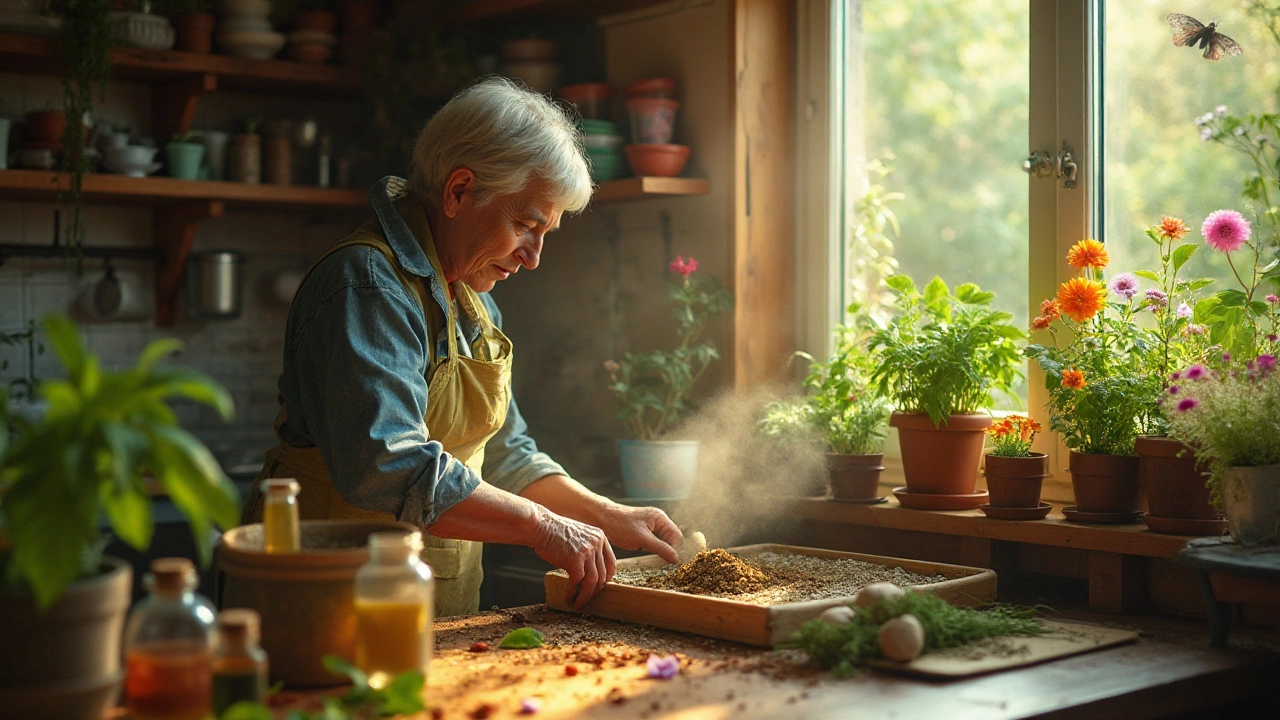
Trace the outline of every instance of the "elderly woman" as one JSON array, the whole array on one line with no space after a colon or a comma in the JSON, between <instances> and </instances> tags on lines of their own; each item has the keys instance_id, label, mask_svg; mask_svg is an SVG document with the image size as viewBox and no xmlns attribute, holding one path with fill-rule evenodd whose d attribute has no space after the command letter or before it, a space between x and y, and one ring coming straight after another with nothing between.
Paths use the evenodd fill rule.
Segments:
<instances>
[{"instance_id":1,"label":"elderly woman","mask_svg":"<svg viewBox=\"0 0 1280 720\"><path fill-rule=\"evenodd\" d=\"M279 390L283 405L274 425L281 442L267 454L262 477L297 477L302 518L394 518L424 528L425 558L435 570L437 616L471 613L478 609L483 541L524 545L571 576L568 601L581 608L613 575L615 559L610 543L626 549L645 549L675 563L682 534L660 509L624 507L585 489L536 446L511 394L512 343L501 331L501 315L487 291L519 270L537 268L545 235L558 228L562 214L582 211L593 191L578 131L560 110L542 97L498 79L479 83L456 96L432 118L416 141L410 181L386 177L370 191L375 216L315 263L298 291L289 313ZM246 519L261 517L262 499L257 491L246 507Z\"/></svg>"}]
</instances>

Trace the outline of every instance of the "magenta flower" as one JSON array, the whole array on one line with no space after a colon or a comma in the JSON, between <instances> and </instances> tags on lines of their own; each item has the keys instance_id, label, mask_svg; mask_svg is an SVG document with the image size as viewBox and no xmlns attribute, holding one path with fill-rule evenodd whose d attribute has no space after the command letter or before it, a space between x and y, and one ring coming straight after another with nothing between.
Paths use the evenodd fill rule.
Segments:
<instances>
[{"instance_id":1,"label":"magenta flower","mask_svg":"<svg viewBox=\"0 0 1280 720\"><path fill-rule=\"evenodd\" d=\"M1265 299L1268 303L1275 304L1280 303L1280 297L1275 294L1266 294Z\"/></svg>"},{"instance_id":2,"label":"magenta flower","mask_svg":"<svg viewBox=\"0 0 1280 720\"><path fill-rule=\"evenodd\" d=\"M646 661L646 677L654 679L661 679L666 680L675 677L679 672L679 658L675 655L660 656L651 654Z\"/></svg>"},{"instance_id":3,"label":"magenta flower","mask_svg":"<svg viewBox=\"0 0 1280 720\"><path fill-rule=\"evenodd\" d=\"M1175 372L1171 374L1170 378L1172 381L1176 381L1180 379L1182 374L1179 372L1175 371Z\"/></svg>"},{"instance_id":4,"label":"magenta flower","mask_svg":"<svg viewBox=\"0 0 1280 720\"><path fill-rule=\"evenodd\" d=\"M1146 290L1146 298L1150 301L1153 312L1159 309L1166 307L1168 303L1167 295L1161 291L1156 289Z\"/></svg>"},{"instance_id":5,"label":"magenta flower","mask_svg":"<svg viewBox=\"0 0 1280 720\"><path fill-rule=\"evenodd\" d=\"M1268 354L1258 355L1256 359L1256 364L1258 369L1263 372L1268 372L1275 369L1277 365L1277 359L1274 355Z\"/></svg>"},{"instance_id":6,"label":"magenta flower","mask_svg":"<svg viewBox=\"0 0 1280 720\"><path fill-rule=\"evenodd\" d=\"M1202 233L1208 245L1216 250L1223 252L1229 252L1239 249L1249 239L1251 232L1250 224L1239 212L1232 210L1218 210L1207 217L1202 226Z\"/></svg>"},{"instance_id":7,"label":"magenta flower","mask_svg":"<svg viewBox=\"0 0 1280 720\"><path fill-rule=\"evenodd\" d=\"M1138 292L1138 278L1132 273L1121 273L1112 278L1109 288L1116 294L1128 300L1133 298Z\"/></svg>"},{"instance_id":8,"label":"magenta flower","mask_svg":"<svg viewBox=\"0 0 1280 720\"><path fill-rule=\"evenodd\" d=\"M1189 318L1192 314L1192 308L1185 302L1179 305L1175 312L1178 318Z\"/></svg>"},{"instance_id":9,"label":"magenta flower","mask_svg":"<svg viewBox=\"0 0 1280 720\"><path fill-rule=\"evenodd\" d=\"M1206 331L1206 326L1192 323L1187 326L1186 329L1187 332L1192 335L1203 335Z\"/></svg>"},{"instance_id":10,"label":"magenta flower","mask_svg":"<svg viewBox=\"0 0 1280 720\"><path fill-rule=\"evenodd\" d=\"M1231 356L1229 352L1224 352L1222 355L1222 361L1225 363L1230 363L1231 359Z\"/></svg>"},{"instance_id":11,"label":"magenta flower","mask_svg":"<svg viewBox=\"0 0 1280 720\"><path fill-rule=\"evenodd\" d=\"M1178 403L1177 408L1178 412L1185 412L1195 408L1199 405L1199 402L1193 398L1185 398Z\"/></svg>"},{"instance_id":12,"label":"magenta flower","mask_svg":"<svg viewBox=\"0 0 1280 720\"><path fill-rule=\"evenodd\" d=\"M1169 394L1175 395L1179 392L1180 388L1178 385L1171 385L1168 389Z\"/></svg>"},{"instance_id":13,"label":"magenta flower","mask_svg":"<svg viewBox=\"0 0 1280 720\"><path fill-rule=\"evenodd\" d=\"M1194 365L1186 370L1185 377L1189 380L1198 380L1205 376L1207 371L1205 367L1201 365Z\"/></svg>"},{"instance_id":14,"label":"magenta flower","mask_svg":"<svg viewBox=\"0 0 1280 720\"><path fill-rule=\"evenodd\" d=\"M1280 340L1280 335L1272 334L1267 334L1266 339L1270 342L1275 343Z\"/></svg>"},{"instance_id":15,"label":"magenta flower","mask_svg":"<svg viewBox=\"0 0 1280 720\"><path fill-rule=\"evenodd\" d=\"M533 697L526 697L521 700L520 714L525 715L530 715L538 713L542 708L542 702Z\"/></svg>"},{"instance_id":16,"label":"magenta flower","mask_svg":"<svg viewBox=\"0 0 1280 720\"><path fill-rule=\"evenodd\" d=\"M698 264L696 260L692 256L686 260L683 256L676 256L678 257L669 264L669 271L673 273L678 273L687 277L697 270Z\"/></svg>"}]
</instances>

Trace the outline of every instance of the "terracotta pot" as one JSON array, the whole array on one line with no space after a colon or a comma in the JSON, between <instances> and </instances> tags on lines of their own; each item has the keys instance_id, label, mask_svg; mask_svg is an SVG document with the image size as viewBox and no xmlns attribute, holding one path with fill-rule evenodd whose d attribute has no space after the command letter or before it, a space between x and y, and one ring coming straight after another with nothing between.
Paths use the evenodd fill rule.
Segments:
<instances>
[{"instance_id":1,"label":"terracotta pot","mask_svg":"<svg viewBox=\"0 0 1280 720\"><path fill-rule=\"evenodd\" d=\"M691 151L689 146L669 144L633 144L623 147L631 170L636 176L675 177L683 170Z\"/></svg>"},{"instance_id":2,"label":"terracotta pot","mask_svg":"<svg viewBox=\"0 0 1280 720\"><path fill-rule=\"evenodd\" d=\"M1077 511L1089 513L1131 513L1139 510L1141 501L1141 486L1139 482L1140 459L1136 456L1080 453L1070 450L1070 470Z\"/></svg>"},{"instance_id":3,"label":"terracotta pot","mask_svg":"<svg viewBox=\"0 0 1280 720\"><path fill-rule=\"evenodd\" d=\"M1040 453L1033 453L1027 457L1010 457L987 454L985 458L985 475L990 496L990 505L995 507L1018 508L1034 508L1039 507L1043 478L1048 475L1047 455Z\"/></svg>"},{"instance_id":4,"label":"terracotta pot","mask_svg":"<svg viewBox=\"0 0 1280 720\"><path fill-rule=\"evenodd\" d=\"M35 111L26 114L26 130L28 139L56 143L61 143L68 119L63 111Z\"/></svg>"},{"instance_id":5,"label":"terracotta pot","mask_svg":"<svg viewBox=\"0 0 1280 720\"><path fill-rule=\"evenodd\" d=\"M879 481L881 473L884 469L883 462L883 454L851 455L826 453L826 462L831 484L833 498L840 500L871 500L879 497Z\"/></svg>"},{"instance_id":6,"label":"terracotta pot","mask_svg":"<svg viewBox=\"0 0 1280 720\"><path fill-rule=\"evenodd\" d=\"M0 589L0 614L5 629L0 634L0 717L30 720L73 719L100 720L115 703L123 677L121 665L121 638L131 595L132 568L122 560L104 557L102 575L72 583L58 600L43 612L37 609L33 594L23 589Z\"/></svg>"},{"instance_id":7,"label":"terracotta pot","mask_svg":"<svg viewBox=\"0 0 1280 720\"><path fill-rule=\"evenodd\" d=\"M295 30L315 31L333 35L337 22L338 17L336 12L325 10L296 11L293 16L293 25Z\"/></svg>"},{"instance_id":8,"label":"terracotta pot","mask_svg":"<svg viewBox=\"0 0 1280 720\"><path fill-rule=\"evenodd\" d=\"M1205 474L1207 470L1199 464L1193 451L1178 441L1163 437L1143 436L1136 439L1135 451L1140 458L1140 482L1149 507L1149 514L1162 518L1215 520L1220 515L1210 504Z\"/></svg>"},{"instance_id":9,"label":"terracotta pot","mask_svg":"<svg viewBox=\"0 0 1280 720\"><path fill-rule=\"evenodd\" d=\"M1280 542L1280 464L1265 466L1232 466L1223 481L1223 506L1229 525L1232 538L1243 546L1274 545Z\"/></svg>"},{"instance_id":10,"label":"terracotta pot","mask_svg":"<svg viewBox=\"0 0 1280 720\"><path fill-rule=\"evenodd\" d=\"M215 25L215 16L211 13L198 12L179 14L172 19L176 35L176 42L175 46L177 50L196 53L210 53L212 48L212 37Z\"/></svg>"},{"instance_id":11,"label":"terracotta pot","mask_svg":"<svg viewBox=\"0 0 1280 720\"><path fill-rule=\"evenodd\" d=\"M314 687L342 684L347 681L324 670L321 660L326 653L355 658L356 630L353 590L355 572L369 559L367 540L370 533L392 530L413 532L416 528L406 523L372 520L327 520L301 522L302 553L263 553L263 526L259 523L234 528L222 536L217 551L218 588L216 592L219 608L246 607L261 613L261 644L270 659L271 679L293 687Z\"/></svg>"},{"instance_id":12,"label":"terracotta pot","mask_svg":"<svg viewBox=\"0 0 1280 720\"><path fill-rule=\"evenodd\" d=\"M982 458L985 439L984 430L992 424L992 417L982 414L949 416L940 427L936 427L927 414L893 412L889 424L898 429L907 490L911 493L946 494L973 494L976 489L979 464Z\"/></svg>"}]
</instances>

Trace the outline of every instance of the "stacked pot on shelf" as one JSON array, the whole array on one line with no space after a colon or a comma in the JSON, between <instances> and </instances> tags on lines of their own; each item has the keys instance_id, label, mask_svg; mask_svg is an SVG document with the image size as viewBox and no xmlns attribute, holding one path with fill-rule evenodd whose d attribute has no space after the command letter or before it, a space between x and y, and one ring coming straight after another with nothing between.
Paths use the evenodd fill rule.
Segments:
<instances>
[{"instance_id":1,"label":"stacked pot on shelf","mask_svg":"<svg viewBox=\"0 0 1280 720\"><path fill-rule=\"evenodd\" d=\"M690 154L690 147L672 143L679 102L675 100L676 82L670 78L648 78L631 83L625 89L626 104L630 122L632 143L623 149L633 173L638 176L677 176L684 168Z\"/></svg>"},{"instance_id":2,"label":"stacked pot on shelf","mask_svg":"<svg viewBox=\"0 0 1280 720\"><path fill-rule=\"evenodd\" d=\"M274 57L283 47L286 39L284 35L274 30L269 19L272 7L271 0L219 0L218 12L220 17L217 30L217 45L224 52L233 56L256 59L268 59Z\"/></svg>"}]
</instances>

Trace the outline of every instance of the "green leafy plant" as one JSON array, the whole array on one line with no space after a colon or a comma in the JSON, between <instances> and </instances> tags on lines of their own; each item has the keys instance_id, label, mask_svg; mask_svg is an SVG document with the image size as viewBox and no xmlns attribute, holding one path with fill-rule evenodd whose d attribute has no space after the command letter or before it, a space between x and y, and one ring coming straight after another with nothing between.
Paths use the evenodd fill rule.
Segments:
<instances>
[{"instance_id":1,"label":"green leafy plant","mask_svg":"<svg viewBox=\"0 0 1280 720\"><path fill-rule=\"evenodd\" d=\"M857 667L882 656L878 642L881 625L888 620L907 614L915 616L923 626L925 633L924 652L963 646L982 639L1009 636L1030 636L1048 632L1048 628L1035 618L1036 610L999 605L982 610L955 607L934 595L907 590L901 597L879 601L873 608L853 607L856 616L848 624L837 626L821 620L808 621L783 647L802 649L814 663L840 677L845 677L853 673Z\"/></svg>"},{"instance_id":2,"label":"green leafy plant","mask_svg":"<svg viewBox=\"0 0 1280 720\"><path fill-rule=\"evenodd\" d=\"M0 344L22 347L27 357L27 371L24 376L12 379L8 384L8 391L11 397L19 400L28 401L33 399L38 381L34 373L36 356L44 354L44 345L38 340L34 320L29 320L26 330L12 332L0 333ZM6 358L0 365L0 371L7 371L9 367L9 362Z\"/></svg>"},{"instance_id":3,"label":"green leafy plant","mask_svg":"<svg viewBox=\"0 0 1280 720\"><path fill-rule=\"evenodd\" d=\"M343 697L324 697L322 710L314 713L294 709L283 720L364 720L368 718L415 715L426 709L421 695L426 680L420 672L409 671L396 676L383 689L370 686L367 674L354 665L335 655L327 655L322 660L327 671L349 678L352 686ZM274 720L275 716L267 707L255 702L239 702L224 711L218 720Z\"/></svg>"},{"instance_id":4,"label":"green leafy plant","mask_svg":"<svg viewBox=\"0 0 1280 720\"><path fill-rule=\"evenodd\" d=\"M884 282L896 296L894 317L870 338L870 348L879 353L879 362L871 376L881 394L890 399L902 413L926 413L938 428L949 415L975 413L991 406L994 391L1008 393L1021 373L1017 342L1026 336L1020 329L1010 324L1011 314L989 308L995 293L985 292L972 282L960 285L952 292L941 278L935 277L921 292L906 275L894 275Z\"/></svg>"},{"instance_id":5,"label":"green leafy plant","mask_svg":"<svg viewBox=\"0 0 1280 720\"><path fill-rule=\"evenodd\" d=\"M892 171L893 153L886 151L881 159L873 160L866 164L867 188L854 204L854 220L848 238L848 267L849 289L852 307L858 307L869 316L884 321L892 314L893 295L886 291L883 281L897 272L899 264L894 255L894 245L889 232L895 237L900 234L900 225L889 204L905 199L903 193L890 191L881 183Z\"/></svg>"},{"instance_id":6,"label":"green leafy plant","mask_svg":"<svg viewBox=\"0 0 1280 720\"><path fill-rule=\"evenodd\" d=\"M806 402L812 427L822 437L830 451L837 454L864 455L878 452L883 442L891 409L888 402L871 382L871 376L876 366L876 357L866 348L871 334L870 321L856 304L848 307L848 314L855 318L853 324L837 326L835 347L831 357L821 363L806 353L796 353L811 362L804 384L811 392Z\"/></svg>"},{"instance_id":7,"label":"green leafy plant","mask_svg":"<svg viewBox=\"0 0 1280 720\"><path fill-rule=\"evenodd\" d=\"M708 366L720 356L713 343L702 337L710 318L732 308L732 295L712 277L692 277L697 268L697 260L680 256L670 264L669 270L682 278L668 287L668 298L675 304L674 315L678 324L679 343L672 351L657 350L646 353L626 353L620 361L609 360L603 365L609 376L608 387L621 406L618 415L625 423L632 437L641 440L653 440L667 433L690 409L689 395Z\"/></svg>"},{"instance_id":8,"label":"green leafy plant","mask_svg":"<svg viewBox=\"0 0 1280 720\"><path fill-rule=\"evenodd\" d=\"M1162 400L1170 419L1170 435L1195 450L1196 456L1210 471L1208 485L1214 506L1221 509L1222 489L1229 469L1234 466L1265 466L1280 463L1280 373L1276 369L1276 355L1264 354L1249 362L1246 366L1214 371L1202 365L1194 365L1174 375L1174 381Z\"/></svg>"},{"instance_id":9,"label":"green leafy plant","mask_svg":"<svg viewBox=\"0 0 1280 720\"><path fill-rule=\"evenodd\" d=\"M201 135L198 131L187 131L175 132L171 139L171 143L195 143L199 142Z\"/></svg>"},{"instance_id":10,"label":"green leafy plant","mask_svg":"<svg viewBox=\"0 0 1280 720\"><path fill-rule=\"evenodd\" d=\"M42 323L44 334L68 377L40 381L36 396L49 405L42 417L30 422L11 413L7 396L0 405L0 416L12 433L0 433L0 517L10 545L0 556L6 581L31 587L41 608L49 606L84 570L84 558L102 539L97 523L104 512L118 538L140 551L149 547L154 529L151 508L143 474L154 476L190 524L202 563L208 563L212 547L212 524L226 529L238 524L237 493L208 449L196 438L180 428L166 400L175 396L210 405L229 420L233 404L227 392L212 379L188 369L156 366L159 361L182 346L176 339L157 340L144 349L134 367L118 372L104 370L96 356L85 349L76 325L61 315L49 315ZM97 561L88 562L90 572L96 571Z\"/></svg>"}]
</instances>

